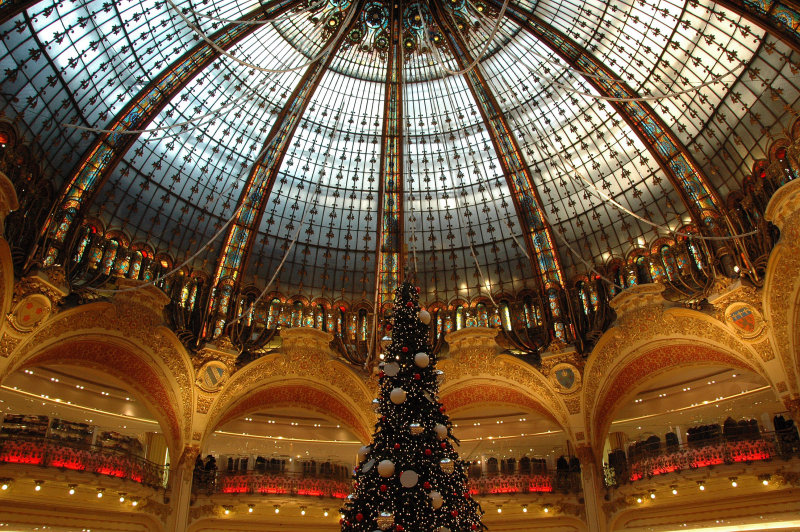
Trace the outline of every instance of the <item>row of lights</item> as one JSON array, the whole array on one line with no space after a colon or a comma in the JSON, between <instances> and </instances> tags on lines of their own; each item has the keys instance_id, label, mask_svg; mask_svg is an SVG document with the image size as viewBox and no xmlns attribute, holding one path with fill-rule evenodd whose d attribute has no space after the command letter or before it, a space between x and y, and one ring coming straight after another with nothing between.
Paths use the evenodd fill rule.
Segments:
<instances>
[{"instance_id":1,"label":"row of lights","mask_svg":"<svg viewBox=\"0 0 800 532\"><path fill-rule=\"evenodd\" d=\"M0 479L0 490L7 491L10 487L14 479L9 479ZM45 482L46 481L41 480L34 480L34 492L40 492ZM70 495L75 495L78 485L76 484L69 484L67 492ZM105 492L105 488L96 488L96 494L97 498L103 498ZM126 494L120 491L119 496L119 502L123 504L126 500ZM139 502L137 498L132 498L130 503L134 506L138 506Z\"/></svg>"},{"instance_id":2,"label":"row of lights","mask_svg":"<svg viewBox=\"0 0 800 532\"><path fill-rule=\"evenodd\" d=\"M49 377L50 382L59 383L60 379L57 377ZM29 375L35 375L34 371L26 368L23 372ZM79 384L74 384L75 388L80 390L84 390L86 386ZM112 395L108 392L104 391L100 391L96 393L98 393L101 395L110 397ZM123 398L127 401L131 401L130 397ZM49 399L49 396L42 395L42 397ZM46 379L48 377L41 377Z\"/></svg>"},{"instance_id":3,"label":"row of lights","mask_svg":"<svg viewBox=\"0 0 800 532\"><path fill-rule=\"evenodd\" d=\"M771 478L771 475L760 475L758 478L762 485L768 486ZM738 477L728 477L732 488L738 488ZM704 492L706 488L705 481L697 481L698 489ZM656 499L656 489L651 489L648 493L650 499ZM640 495L636 499L636 503L642 504L647 497ZM674 485L670 487L672 495L678 495L677 485Z\"/></svg>"},{"instance_id":4,"label":"row of lights","mask_svg":"<svg viewBox=\"0 0 800 532\"><path fill-rule=\"evenodd\" d=\"M548 504L545 504L541 506L541 508L543 513L550 513L552 510L552 505ZM522 508L522 512L524 513L528 513L528 505L523 503ZM503 509L503 507L498 505L497 509L497 513L502 513Z\"/></svg>"},{"instance_id":5,"label":"row of lights","mask_svg":"<svg viewBox=\"0 0 800 532\"><path fill-rule=\"evenodd\" d=\"M223 515L230 515L233 511L233 505L223 505ZM248 513L254 513L256 505L254 504L248 504ZM300 515L305 516L306 514L306 506L300 506ZM274 505L274 513L279 515L280 511L280 505ZM326 507L323 511L323 516L328 517L330 512Z\"/></svg>"}]
</instances>

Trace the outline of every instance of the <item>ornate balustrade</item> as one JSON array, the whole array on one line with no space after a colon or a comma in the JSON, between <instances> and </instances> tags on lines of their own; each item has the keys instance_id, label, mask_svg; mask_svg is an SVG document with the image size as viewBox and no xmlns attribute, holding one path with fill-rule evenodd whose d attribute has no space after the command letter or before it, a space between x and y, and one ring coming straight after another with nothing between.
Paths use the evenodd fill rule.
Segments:
<instances>
[{"instance_id":1,"label":"ornate balustrade","mask_svg":"<svg viewBox=\"0 0 800 532\"><path fill-rule=\"evenodd\" d=\"M579 472L550 472L543 474L518 474L514 475L498 474L470 479L470 493L474 495L512 494L538 493L569 492L573 493L581 490L581 480Z\"/></svg>"},{"instance_id":2,"label":"ornate balustrade","mask_svg":"<svg viewBox=\"0 0 800 532\"><path fill-rule=\"evenodd\" d=\"M0 463L25 464L87 472L129 480L154 488L165 487L167 478L167 468L134 455L116 450L97 446L78 444L54 438L15 438L0 438Z\"/></svg>"},{"instance_id":3,"label":"ornate balustrade","mask_svg":"<svg viewBox=\"0 0 800 532\"><path fill-rule=\"evenodd\" d=\"M626 468L620 472L606 466L605 475L606 485L611 486L669 473L720 465L769 460L775 457L789 458L793 456L800 456L800 443L796 441L792 442L780 437L775 437L770 434L765 434L760 438L736 440L722 440L682 444L668 449L646 452L626 464Z\"/></svg>"},{"instance_id":4,"label":"ornate balustrade","mask_svg":"<svg viewBox=\"0 0 800 532\"><path fill-rule=\"evenodd\" d=\"M309 476L297 473L288 472L280 473L261 473L252 471L244 473L204 472L200 475L196 475L193 486L195 490L204 491L210 494L243 494L282 495L345 498L351 489L350 481L336 478L327 478L323 476Z\"/></svg>"}]
</instances>

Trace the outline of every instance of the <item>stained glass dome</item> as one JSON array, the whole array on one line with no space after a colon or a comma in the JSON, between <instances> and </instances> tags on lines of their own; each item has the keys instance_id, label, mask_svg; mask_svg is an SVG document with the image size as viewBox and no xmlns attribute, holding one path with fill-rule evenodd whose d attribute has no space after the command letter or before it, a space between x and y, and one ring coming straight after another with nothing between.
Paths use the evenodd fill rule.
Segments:
<instances>
[{"instance_id":1,"label":"stained glass dome","mask_svg":"<svg viewBox=\"0 0 800 532\"><path fill-rule=\"evenodd\" d=\"M791 122L798 97L796 33L778 21L797 14L733 1L625 0L431 0L424 2L366 0L205 0L18 2L2 3L3 114L41 148L41 162L56 191L39 256L44 265L61 263L93 250L80 239L98 230L123 248L171 268L186 262L186 269L209 280L211 303L228 312L225 286L264 288L274 276L273 290L305 298L383 306L402 272L414 273L429 304L565 289L580 279L609 275L613 263L629 264L686 234L727 237L744 231L730 220L728 199ZM668 264L649 269L653 276L668 274ZM107 271L135 267L110 260Z\"/></svg>"}]
</instances>

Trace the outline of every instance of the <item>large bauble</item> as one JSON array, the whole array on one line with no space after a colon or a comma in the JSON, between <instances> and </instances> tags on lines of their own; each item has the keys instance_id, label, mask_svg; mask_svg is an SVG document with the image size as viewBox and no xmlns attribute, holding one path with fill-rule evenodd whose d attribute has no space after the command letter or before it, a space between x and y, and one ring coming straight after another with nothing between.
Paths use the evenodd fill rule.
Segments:
<instances>
[{"instance_id":1,"label":"large bauble","mask_svg":"<svg viewBox=\"0 0 800 532\"><path fill-rule=\"evenodd\" d=\"M400 369L399 363L395 362L390 362L385 364L383 370L386 375L390 377L393 377L397 375Z\"/></svg>"},{"instance_id":2,"label":"large bauble","mask_svg":"<svg viewBox=\"0 0 800 532\"><path fill-rule=\"evenodd\" d=\"M360 462L364 461L366 457L371 450L371 447L367 446L362 446L358 451L358 456L359 462Z\"/></svg>"},{"instance_id":3,"label":"large bauble","mask_svg":"<svg viewBox=\"0 0 800 532\"><path fill-rule=\"evenodd\" d=\"M424 352L420 352L415 354L414 361L415 365L420 368L425 368L429 365L430 359L428 354Z\"/></svg>"},{"instance_id":4,"label":"large bauble","mask_svg":"<svg viewBox=\"0 0 800 532\"><path fill-rule=\"evenodd\" d=\"M376 519L378 527L382 530L387 530L394 525L394 517L392 513L386 512L380 512Z\"/></svg>"},{"instance_id":5,"label":"large bauble","mask_svg":"<svg viewBox=\"0 0 800 532\"><path fill-rule=\"evenodd\" d=\"M367 473L373 467L375 463L375 459L371 459L362 465L362 471L363 473Z\"/></svg>"},{"instance_id":6,"label":"large bauble","mask_svg":"<svg viewBox=\"0 0 800 532\"><path fill-rule=\"evenodd\" d=\"M448 474L452 474L454 471L454 467L455 465L453 461L447 458L445 458L440 461L440 467L444 473Z\"/></svg>"},{"instance_id":7,"label":"large bauble","mask_svg":"<svg viewBox=\"0 0 800 532\"><path fill-rule=\"evenodd\" d=\"M390 399L393 403L398 405L404 402L407 396L407 392L401 388L398 387L393 389L390 393Z\"/></svg>"},{"instance_id":8,"label":"large bauble","mask_svg":"<svg viewBox=\"0 0 800 532\"><path fill-rule=\"evenodd\" d=\"M395 470L395 464L390 460L383 460L378 463L378 472L380 476L385 478L389 477L393 475Z\"/></svg>"},{"instance_id":9,"label":"large bauble","mask_svg":"<svg viewBox=\"0 0 800 532\"><path fill-rule=\"evenodd\" d=\"M441 424L436 424L434 428L435 433L438 438L438 439L443 440L447 438L448 432L447 428L445 425Z\"/></svg>"},{"instance_id":10,"label":"large bauble","mask_svg":"<svg viewBox=\"0 0 800 532\"><path fill-rule=\"evenodd\" d=\"M443 503L443 499L441 495L438 491L432 491L428 494L431 499L431 503L434 509L439 509Z\"/></svg>"},{"instance_id":11,"label":"large bauble","mask_svg":"<svg viewBox=\"0 0 800 532\"><path fill-rule=\"evenodd\" d=\"M410 488L415 486L418 482L419 476L415 471L411 470L405 470L400 475L400 481L402 486L406 488Z\"/></svg>"},{"instance_id":12,"label":"large bauble","mask_svg":"<svg viewBox=\"0 0 800 532\"><path fill-rule=\"evenodd\" d=\"M431 320L431 316L429 312L425 310L420 310L418 316L421 322L426 325L430 324Z\"/></svg>"}]
</instances>

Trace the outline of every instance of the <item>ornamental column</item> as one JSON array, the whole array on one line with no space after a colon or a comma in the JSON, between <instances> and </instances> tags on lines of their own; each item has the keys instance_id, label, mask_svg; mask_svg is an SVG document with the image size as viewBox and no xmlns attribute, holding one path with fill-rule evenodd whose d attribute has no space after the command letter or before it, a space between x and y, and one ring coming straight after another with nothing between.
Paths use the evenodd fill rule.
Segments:
<instances>
[{"instance_id":1,"label":"ornamental column","mask_svg":"<svg viewBox=\"0 0 800 532\"><path fill-rule=\"evenodd\" d=\"M166 529L175 532L182 532L187 530L190 523L190 508L194 465L201 448L197 446L186 446L177 462L170 468L169 489L168 493L169 499L168 504L170 509Z\"/></svg>"},{"instance_id":2,"label":"ornamental column","mask_svg":"<svg viewBox=\"0 0 800 532\"><path fill-rule=\"evenodd\" d=\"M581 478L587 527L591 532L607 532L608 528L608 520L603 507L604 493L602 465L597 462L593 449L587 445L582 445L575 448L576 455L580 461L581 469Z\"/></svg>"}]
</instances>

